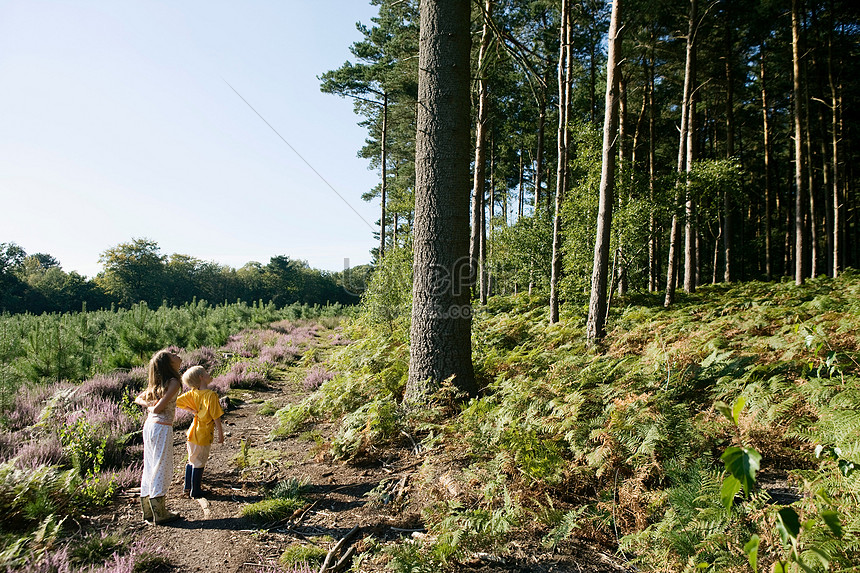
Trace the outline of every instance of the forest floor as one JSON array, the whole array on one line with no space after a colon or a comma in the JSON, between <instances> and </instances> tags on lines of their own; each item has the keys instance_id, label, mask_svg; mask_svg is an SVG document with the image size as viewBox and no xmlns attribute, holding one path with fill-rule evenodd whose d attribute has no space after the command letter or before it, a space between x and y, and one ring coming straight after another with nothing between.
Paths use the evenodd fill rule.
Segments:
<instances>
[{"instance_id":1,"label":"forest floor","mask_svg":"<svg viewBox=\"0 0 860 573\"><path fill-rule=\"evenodd\" d=\"M161 570L185 572L252 573L291 571L276 564L286 548L295 544L315 546L327 552L356 526L359 530L350 540L357 554L373 546L403 538L424 536L420 503L411 500L410 493L420 487L420 468L427 453L417 454L410 448L386 450L384 459L363 466L331 460L328 447L333 427L323 422L296 437L272 441L269 436L278 418L260 413L262 403L279 408L306 397L298 370L270 383L269 388L231 392L239 406L228 411L223 418L226 437L224 445L215 443L203 476L203 485L209 492L205 500L182 498L185 460L185 431L177 430L174 435L174 478L168 498L168 509L181 515L183 519L158 527L142 521L136 492L127 492L121 505L95 518L96 525L106 531L121 531L134 540L144 540L149 547L160 548L170 564ZM541 546L538 537L513 540L502 557L478 552L469 562L458 565L457 570L481 572L565 572L606 573L634 570L611 550L592 542L571 540L553 554ZM261 525L241 516L242 507L263 499L267 489L289 478L308 484L303 496L309 503L286 520ZM369 572L384 571L386 557L378 552L374 557L363 559L359 570ZM379 502L379 484L389 484L402 503L384 505Z\"/></svg>"}]
</instances>

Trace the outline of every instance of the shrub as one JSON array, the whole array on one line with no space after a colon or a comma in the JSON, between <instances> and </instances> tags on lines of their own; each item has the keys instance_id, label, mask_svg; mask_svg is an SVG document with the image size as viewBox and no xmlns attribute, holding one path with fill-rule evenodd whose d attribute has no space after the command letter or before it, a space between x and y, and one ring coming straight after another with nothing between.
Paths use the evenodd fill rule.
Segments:
<instances>
[{"instance_id":1,"label":"shrub","mask_svg":"<svg viewBox=\"0 0 860 573\"><path fill-rule=\"evenodd\" d=\"M320 387L325 382L332 379L335 375L335 373L328 371L325 366L317 365L311 368L308 372L302 383L305 390L309 391L313 391Z\"/></svg>"},{"instance_id":2,"label":"shrub","mask_svg":"<svg viewBox=\"0 0 860 573\"><path fill-rule=\"evenodd\" d=\"M280 521L292 515L295 510L302 508L305 504L304 500L292 498L276 498L274 499L267 499L254 503L248 505L242 508L241 515L257 524L272 523Z\"/></svg>"},{"instance_id":3,"label":"shrub","mask_svg":"<svg viewBox=\"0 0 860 573\"><path fill-rule=\"evenodd\" d=\"M302 567L309 571L316 571L322 563L327 554L326 550L320 547L313 545L306 545L297 543L293 543L284 550L279 559L279 564L289 567L293 567L292 571L302 571ZM316 565L312 570L310 565Z\"/></svg>"},{"instance_id":4,"label":"shrub","mask_svg":"<svg viewBox=\"0 0 860 573\"><path fill-rule=\"evenodd\" d=\"M32 470L44 466L60 465L67 464L69 460L64 451L63 446L58 437L54 434L50 434L39 439L28 441L22 445L15 456L15 466L23 470Z\"/></svg>"}]
</instances>

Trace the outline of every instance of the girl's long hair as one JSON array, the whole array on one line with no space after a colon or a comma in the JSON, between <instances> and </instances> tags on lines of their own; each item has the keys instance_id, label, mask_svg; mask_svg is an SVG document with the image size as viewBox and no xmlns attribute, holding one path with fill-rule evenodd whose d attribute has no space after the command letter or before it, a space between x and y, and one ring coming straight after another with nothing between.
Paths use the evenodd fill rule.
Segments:
<instances>
[{"instance_id":1,"label":"girl's long hair","mask_svg":"<svg viewBox=\"0 0 860 573\"><path fill-rule=\"evenodd\" d=\"M148 385L144 397L147 401L152 401L160 399L166 391L171 379L181 380L181 376L177 370L173 367L172 358L175 354L167 350L159 350L152 358L149 363L148 370Z\"/></svg>"}]
</instances>

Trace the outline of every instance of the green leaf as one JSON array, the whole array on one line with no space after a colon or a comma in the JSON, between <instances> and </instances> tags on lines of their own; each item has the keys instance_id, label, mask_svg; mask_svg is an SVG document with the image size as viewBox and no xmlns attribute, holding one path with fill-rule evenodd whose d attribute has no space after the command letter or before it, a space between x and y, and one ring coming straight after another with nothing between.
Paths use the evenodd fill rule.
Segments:
<instances>
[{"instance_id":1,"label":"green leaf","mask_svg":"<svg viewBox=\"0 0 860 573\"><path fill-rule=\"evenodd\" d=\"M773 565L772 573L788 573L787 569L786 568L786 564L781 561L776 561Z\"/></svg>"},{"instance_id":2,"label":"green leaf","mask_svg":"<svg viewBox=\"0 0 860 573\"><path fill-rule=\"evenodd\" d=\"M838 459L838 465L840 472L845 477L849 477L853 472L856 468L854 463L844 459Z\"/></svg>"},{"instance_id":3,"label":"green leaf","mask_svg":"<svg viewBox=\"0 0 860 573\"><path fill-rule=\"evenodd\" d=\"M800 532L800 528L799 515L792 509L787 507L780 510L777 515L777 529L784 544L794 543Z\"/></svg>"},{"instance_id":4,"label":"green leaf","mask_svg":"<svg viewBox=\"0 0 860 573\"><path fill-rule=\"evenodd\" d=\"M755 482L755 473L760 467L761 456L754 448L740 448L732 446L726 449L721 458L727 470L733 476L740 482L744 489L745 494L749 494Z\"/></svg>"},{"instance_id":5,"label":"green leaf","mask_svg":"<svg viewBox=\"0 0 860 573\"><path fill-rule=\"evenodd\" d=\"M757 558L760 541L760 537L754 533L744 547L744 552L748 557L749 562L754 572L757 572Z\"/></svg>"},{"instance_id":6,"label":"green leaf","mask_svg":"<svg viewBox=\"0 0 860 573\"><path fill-rule=\"evenodd\" d=\"M714 404L715 409L726 417L729 421L733 421L732 411L727 404L721 401L716 401Z\"/></svg>"},{"instance_id":7,"label":"green leaf","mask_svg":"<svg viewBox=\"0 0 860 573\"><path fill-rule=\"evenodd\" d=\"M843 531L838 512L833 510L821 510L821 516L827 526L837 538L841 538L843 534Z\"/></svg>"},{"instance_id":8,"label":"green leaf","mask_svg":"<svg viewBox=\"0 0 860 573\"><path fill-rule=\"evenodd\" d=\"M725 479L721 488L720 494L720 498L726 510L731 509L735 495L737 494L741 487L741 482L733 476L729 475Z\"/></svg>"},{"instance_id":9,"label":"green leaf","mask_svg":"<svg viewBox=\"0 0 860 573\"><path fill-rule=\"evenodd\" d=\"M746 402L746 400L743 396L739 396L735 402L734 406L732 410L732 418L735 424L738 425L740 414L744 407Z\"/></svg>"}]
</instances>

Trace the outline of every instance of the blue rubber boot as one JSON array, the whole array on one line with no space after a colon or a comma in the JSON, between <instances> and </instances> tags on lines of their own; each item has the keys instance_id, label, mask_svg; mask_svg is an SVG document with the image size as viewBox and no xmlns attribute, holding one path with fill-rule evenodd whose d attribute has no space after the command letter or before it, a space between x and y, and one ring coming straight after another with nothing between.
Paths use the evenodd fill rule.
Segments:
<instances>
[{"instance_id":1,"label":"blue rubber boot","mask_svg":"<svg viewBox=\"0 0 860 573\"><path fill-rule=\"evenodd\" d=\"M192 486L190 494L190 498L200 498L204 497L206 492L204 492L201 485L204 468L200 467L201 468L192 468L192 476L191 480Z\"/></svg>"},{"instance_id":2,"label":"blue rubber boot","mask_svg":"<svg viewBox=\"0 0 860 573\"><path fill-rule=\"evenodd\" d=\"M193 488L192 486L193 482L193 466L190 464L186 464L185 472L184 487L184 497L191 497L190 494Z\"/></svg>"}]
</instances>

